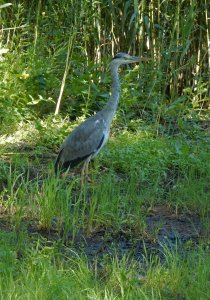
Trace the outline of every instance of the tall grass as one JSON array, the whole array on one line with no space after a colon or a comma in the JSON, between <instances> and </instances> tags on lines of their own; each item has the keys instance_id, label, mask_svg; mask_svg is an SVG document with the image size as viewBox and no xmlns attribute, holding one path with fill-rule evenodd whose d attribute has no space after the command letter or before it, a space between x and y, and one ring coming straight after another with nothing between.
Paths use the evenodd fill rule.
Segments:
<instances>
[{"instance_id":1,"label":"tall grass","mask_svg":"<svg viewBox=\"0 0 210 300\"><path fill-rule=\"evenodd\" d=\"M4 214L9 215L10 224L18 230L30 219L37 230L46 232L53 230L62 238L74 241L80 234L89 235L103 228L116 232L132 232L133 237L140 238L145 230L145 219L147 212L157 205L169 205L179 211L190 213L195 212L201 216L204 222L208 220L209 200L208 181L209 177L208 152L208 145L205 140L200 144L191 141L190 146L183 140L146 137L141 134L123 132L122 136L118 134L117 139L112 139L108 147L100 156L95 168L91 168L91 183L81 186L79 176L75 176L60 178L54 176L52 165L45 166L37 160L30 161L17 154L10 167L5 161L1 166L1 180L0 207ZM101 165L107 167L109 171L101 174ZM32 172L34 164L41 172Z\"/></svg>"}]
</instances>

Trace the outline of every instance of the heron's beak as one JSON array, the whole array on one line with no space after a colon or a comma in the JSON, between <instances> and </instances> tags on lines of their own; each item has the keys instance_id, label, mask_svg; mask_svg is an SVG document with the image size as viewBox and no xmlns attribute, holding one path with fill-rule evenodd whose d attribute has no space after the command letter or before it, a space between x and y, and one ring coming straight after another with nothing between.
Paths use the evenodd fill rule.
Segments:
<instances>
[{"instance_id":1,"label":"heron's beak","mask_svg":"<svg viewBox=\"0 0 210 300\"><path fill-rule=\"evenodd\" d=\"M150 58L149 58L141 56L132 56L131 58L131 62L137 62L148 61L152 59Z\"/></svg>"}]
</instances>

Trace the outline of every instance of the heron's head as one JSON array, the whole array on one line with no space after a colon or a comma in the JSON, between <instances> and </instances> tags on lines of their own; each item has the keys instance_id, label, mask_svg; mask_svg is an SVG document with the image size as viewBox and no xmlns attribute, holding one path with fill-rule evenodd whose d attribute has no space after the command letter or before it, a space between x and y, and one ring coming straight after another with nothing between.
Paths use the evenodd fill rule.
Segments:
<instances>
[{"instance_id":1,"label":"heron's head","mask_svg":"<svg viewBox=\"0 0 210 300\"><path fill-rule=\"evenodd\" d=\"M111 61L110 63L110 67L114 66L118 66L118 67L122 64L128 64L137 62L146 61L150 59L145 57L139 56L130 56L129 54L121 52L120 52L118 53L117 53Z\"/></svg>"}]
</instances>

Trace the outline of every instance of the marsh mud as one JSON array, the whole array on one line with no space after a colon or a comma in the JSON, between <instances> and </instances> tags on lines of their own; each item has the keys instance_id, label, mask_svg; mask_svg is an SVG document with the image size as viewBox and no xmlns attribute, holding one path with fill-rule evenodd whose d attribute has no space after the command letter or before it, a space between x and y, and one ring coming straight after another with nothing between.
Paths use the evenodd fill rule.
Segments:
<instances>
[{"instance_id":1,"label":"marsh mud","mask_svg":"<svg viewBox=\"0 0 210 300\"><path fill-rule=\"evenodd\" d=\"M117 256L120 260L124 256L130 256L138 261L144 261L145 257L149 258L151 255L159 257L161 261L165 261L165 253L169 250L175 251L184 256L193 251L200 242L208 240L209 234L203 225L203 223L198 215L176 213L174 210L167 206L155 206L146 217L144 227L140 232L133 232L131 228L124 227L118 230L112 228L102 227L87 234L81 232L77 234L72 243L72 237L70 233L62 242L64 248L67 256L71 256L73 252L85 254L90 262L97 260L99 262L106 257L112 258ZM29 223L23 221L23 227L27 230L28 234L34 241L41 238L43 246L48 245L53 245L55 241L62 240L61 235L56 229L45 230L39 228L36 223L30 221ZM10 232L11 230L5 215L0 218L0 227L2 231Z\"/></svg>"},{"instance_id":2,"label":"marsh mud","mask_svg":"<svg viewBox=\"0 0 210 300\"><path fill-rule=\"evenodd\" d=\"M195 247L201 239L205 236L203 227L198 216L194 215L178 215L172 212L168 207L162 206L158 206L153 209L150 215L147 216L145 221L146 223L145 229L142 235L137 238L132 236L132 231L128 235L125 231L114 233L112 230L102 229L92 234L88 237L81 236L76 239L75 243L78 248L82 249L89 259L98 258L99 260L105 256L117 256L120 258L129 254L137 260L142 260L145 256L156 255L162 260L164 260L165 250L179 251L180 255L185 255Z\"/></svg>"}]
</instances>

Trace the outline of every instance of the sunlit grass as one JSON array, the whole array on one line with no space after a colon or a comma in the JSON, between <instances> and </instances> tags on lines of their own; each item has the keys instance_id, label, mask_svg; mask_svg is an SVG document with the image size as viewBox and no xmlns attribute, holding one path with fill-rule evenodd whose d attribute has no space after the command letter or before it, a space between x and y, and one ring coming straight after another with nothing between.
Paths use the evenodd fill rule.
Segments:
<instances>
[{"instance_id":1,"label":"sunlit grass","mask_svg":"<svg viewBox=\"0 0 210 300\"><path fill-rule=\"evenodd\" d=\"M157 136L151 128L131 133L126 129L119 134L117 124L114 124L113 133L107 145L90 168L90 181L81 187L79 167L75 174L55 177L53 169L54 150L73 125L56 118L54 122L37 120L35 124L22 124L19 130L19 135L8 135L1 147L2 158L0 183L1 189L0 197L1 219L0 271L2 275L0 281L1 294L4 299L52 299L56 297L63 299L155 299L203 299L208 299L208 288L209 268L207 232L209 228L208 215L209 210L208 189L207 141L205 135L198 138L165 135ZM148 232L146 218L157 205L169 206L177 214L197 214L200 218L203 233L197 245L191 239L179 249L179 243L172 247L163 243L158 246L158 233L164 224L161 220ZM109 242L109 247L96 254L86 255L86 239L97 237L98 232L102 232L101 240ZM138 241L144 240L152 242L162 251L161 255L152 254L151 249L143 248L137 259L133 254ZM116 238L122 236L131 242L129 248L120 254ZM56 134L59 129L62 134L57 142ZM27 127L30 134L27 139ZM25 133L21 135L21 127Z\"/></svg>"},{"instance_id":2,"label":"sunlit grass","mask_svg":"<svg viewBox=\"0 0 210 300\"><path fill-rule=\"evenodd\" d=\"M70 211L77 218L67 222L74 224L73 220L82 228L91 229L93 225L97 227L105 223L119 227L123 224L132 223L142 225L142 217L145 213L146 209L160 203L169 203L173 206L186 208L204 215L209 210L208 195L208 178L209 174L208 157L208 139L200 139L199 144L197 139L177 137L148 135L145 131L138 131L132 134L127 131L112 136L108 144L103 150L90 170L91 183L81 188L79 175L63 178L54 177L53 164L56 155L50 147L55 147L52 143L53 140L56 146L60 140L56 140L57 131L61 130L61 136L64 137L70 129L69 123L54 119L53 123L48 120L28 124L28 131L31 135L27 140L27 124L23 125L18 136L11 135L2 140L2 153L6 163L1 165L1 180L6 183L2 190L2 194L9 199L3 205L18 208L28 206L36 211L35 215L43 228L49 228L54 218L58 218L59 214L63 213L66 217L60 216L61 219L67 220ZM41 128L36 126L37 123L42 124Z\"/></svg>"},{"instance_id":3,"label":"sunlit grass","mask_svg":"<svg viewBox=\"0 0 210 300\"><path fill-rule=\"evenodd\" d=\"M32 246L26 236L19 242L25 250L23 258L18 253L19 246L14 242L17 238L16 233L5 234L1 232L0 237L1 242L0 253L1 274L0 279L1 296L5 299L39 299L52 299L57 297L63 299L148 299L177 299L181 298L193 300L209 298L209 268L210 262L207 247L203 246L198 247L186 256L182 256L178 248L173 252L166 247L162 249L166 261L162 264L159 259L153 256L147 257L146 253L142 262L134 261L131 256L123 256L120 260L117 256L113 256L110 260L107 256L99 261L95 260L90 264L84 255L79 256L75 251L67 246L62 256L59 251L59 242L55 243L50 246L42 246L39 241L31 248L23 247L25 242L26 244Z\"/></svg>"},{"instance_id":4,"label":"sunlit grass","mask_svg":"<svg viewBox=\"0 0 210 300\"><path fill-rule=\"evenodd\" d=\"M208 81L207 67L208 63L208 24L207 1L186 1L135 1L113 2L63 0L59 3L38 1L16 1L0 5L1 34L0 39L0 208L0 299L95 299L99 300L138 299L152 300L171 299L202 300L210 299L209 213L210 209L208 137L207 133ZM90 181L81 187L80 169L65 176L54 176L53 164L61 143L70 131L88 116L101 109L109 97L110 80L106 68L112 56L120 51L152 57L150 63L121 69L121 101L113 123L109 142L98 156L89 173ZM174 237L177 228L172 228L170 232L164 231L169 222L178 219L184 232L188 218L193 225L188 228L188 236ZM60 110L67 117L53 116L61 85L63 89ZM194 226L196 234L189 232ZM148 219L156 222L150 224Z\"/></svg>"}]
</instances>

